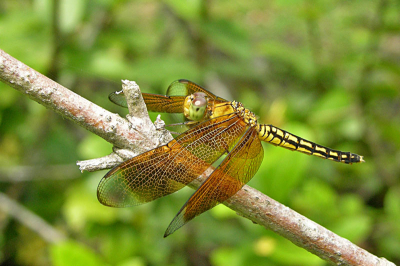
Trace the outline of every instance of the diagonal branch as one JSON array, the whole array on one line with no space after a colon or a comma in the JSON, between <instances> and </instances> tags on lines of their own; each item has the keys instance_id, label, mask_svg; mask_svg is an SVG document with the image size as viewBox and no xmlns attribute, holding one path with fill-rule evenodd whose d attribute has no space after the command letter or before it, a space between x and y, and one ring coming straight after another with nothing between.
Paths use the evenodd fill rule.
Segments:
<instances>
[{"instance_id":1,"label":"diagonal branch","mask_svg":"<svg viewBox=\"0 0 400 266\"><path fill-rule=\"evenodd\" d=\"M61 232L49 224L43 219L20 204L7 196L6 194L0 192L0 211L4 212L15 218L17 220L22 224L29 228L33 231L40 235L43 239L51 243L57 243L66 240L66 236Z\"/></svg>"},{"instance_id":2,"label":"diagonal branch","mask_svg":"<svg viewBox=\"0 0 400 266\"><path fill-rule=\"evenodd\" d=\"M0 50L0 79L7 84L27 95L33 99L90 131L98 135L118 147L132 149L140 152L149 149L149 143L146 137L135 130L128 121L115 114L111 113L83 98L37 72ZM239 214L283 236L299 246L327 261L342 265L395 265L383 258L379 258L319 225L249 186L244 186L244 188L224 203ZM190 184L195 189L207 178L207 172Z\"/></svg>"}]
</instances>

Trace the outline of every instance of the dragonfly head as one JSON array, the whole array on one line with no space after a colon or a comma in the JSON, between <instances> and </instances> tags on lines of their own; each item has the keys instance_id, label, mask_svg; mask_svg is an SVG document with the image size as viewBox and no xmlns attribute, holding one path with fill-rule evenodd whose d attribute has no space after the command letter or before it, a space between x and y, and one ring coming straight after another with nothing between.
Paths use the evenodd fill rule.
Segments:
<instances>
[{"instance_id":1,"label":"dragonfly head","mask_svg":"<svg viewBox=\"0 0 400 266\"><path fill-rule=\"evenodd\" d=\"M206 115L207 103L207 96L205 93L201 92L197 92L187 97L186 97L184 109L184 115L190 120L195 121L199 121L203 119Z\"/></svg>"}]
</instances>

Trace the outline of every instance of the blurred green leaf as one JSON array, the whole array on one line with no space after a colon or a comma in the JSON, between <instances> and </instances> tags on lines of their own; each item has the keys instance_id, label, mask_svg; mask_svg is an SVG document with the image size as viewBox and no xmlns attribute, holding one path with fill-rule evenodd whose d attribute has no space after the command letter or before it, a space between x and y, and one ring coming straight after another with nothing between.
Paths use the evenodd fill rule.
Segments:
<instances>
[{"instance_id":1,"label":"blurred green leaf","mask_svg":"<svg viewBox=\"0 0 400 266\"><path fill-rule=\"evenodd\" d=\"M119 264L116 265L120 266L145 266L146 264L144 260L141 258L137 257L135 258L131 258Z\"/></svg>"},{"instance_id":2,"label":"blurred green leaf","mask_svg":"<svg viewBox=\"0 0 400 266\"><path fill-rule=\"evenodd\" d=\"M227 218L236 217L236 213L234 211L222 204L220 204L210 210L212 214L216 217L221 219L223 218Z\"/></svg>"},{"instance_id":3,"label":"blurred green leaf","mask_svg":"<svg viewBox=\"0 0 400 266\"><path fill-rule=\"evenodd\" d=\"M54 125L50 130L48 137L44 140L42 144L46 149L46 156L48 161L52 163L58 164L65 163L76 162L75 158L77 157L76 147L75 142L72 136L65 130L64 131L65 127L58 125ZM39 127L38 131L42 130Z\"/></svg>"},{"instance_id":4,"label":"blurred green leaf","mask_svg":"<svg viewBox=\"0 0 400 266\"><path fill-rule=\"evenodd\" d=\"M242 256L241 252L235 249L229 248L219 248L212 253L211 258L213 265L220 266L226 265L237 266L243 265Z\"/></svg>"},{"instance_id":5,"label":"blurred green leaf","mask_svg":"<svg viewBox=\"0 0 400 266\"><path fill-rule=\"evenodd\" d=\"M135 230L130 230L130 226L126 226L121 225L109 229L106 235L103 239L102 247L103 253L107 259L112 265L116 265L117 263L122 262L128 263L127 260L131 263L144 263L137 259L131 259L132 254L138 254L142 247L141 242L140 236L135 233Z\"/></svg>"},{"instance_id":6,"label":"blurred green leaf","mask_svg":"<svg viewBox=\"0 0 400 266\"><path fill-rule=\"evenodd\" d=\"M107 265L100 260L99 256L89 249L81 244L71 241L69 241L54 245L51 248L51 255L52 265L59 266L92 266Z\"/></svg>"},{"instance_id":7,"label":"blurred green leaf","mask_svg":"<svg viewBox=\"0 0 400 266\"><path fill-rule=\"evenodd\" d=\"M395 221L399 221L400 219L400 187L393 187L391 188L390 188L385 198L385 202L384 206L386 214L392 219Z\"/></svg>"},{"instance_id":8,"label":"blurred green leaf","mask_svg":"<svg viewBox=\"0 0 400 266\"><path fill-rule=\"evenodd\" d=\"M0 97L0 110L4 109L12 105L12 104L16 104L16 101L20 95L19 92L16 91L9 88L8 87L3 89L3 87L7 87L6 86L5 84L0 84L1 91L2 93L2 97ZM0 122L1 124L1 119Z\"/></svg>"},{"instance_id":9,"label":"blurred green leaf","mask_svg":"<svg viewBox=\"0 0 400 266\"><path fill-rule=\"evenodd\" d=\"M304 215L313 220L320 223L328 223L333 219L338 216L337 201L338 197L334 190L326 184L320 181L311 178L308 180L306 180L299 190L292 198L292 203L295 209Z\"/></svg>"},{"instance_id":10,"label":"blurred green leaf","mask_svg":"<svg viewBox=\"0 0 400 266\"><path fill-rule=\"evenodd\" d=\"M365 240L365 236L372 230L372 219L366 215L358 215L354 216L349 216L351 217L344 216L338 220L332 228L330 229L340 236L345 238L355 243L359 243Z\"/></svg>"},{"instance_id":11,"label":"blurred green leaf","mask_svg":"<svg viewBox=\"0 0 400 266\"><path fill-rule=\"evenodd\" d=\"M335 89L328 92L317 102L312 111L309 117L310 124L323 124L327 123L331 124L340 121L352 112L351 105L352 102L348 94L345 90L341 89Z\"/></svg>"},{"instance_id":12,"label":"blurred green leaf","mask_svg":"<svg viewBox=\"0 0 400 266\"><path fill-rule=\"evenodd\" d=\"M230 54L232 56L242 58L249 58L251 54L251 48L250 44L248 40L248 34L242 29L226 20L216 20L201 24L201 29L204 35L208 36L210 42L223 51Z\"/></svg>"},{"instance_id":13,"label":"blurred green leaf","mask_svg":"<svg viewBox=\"0 0 400 266\"><path fill-rule=\"evenodd\" d=\"M281 42L276 42L272 40L271 41L260 44L260 52L270 58L274 61L279 61L288 68L296 73L289 73L292 75L297 75L307 80L311 79L314 74L314 66L311 60L311 55L309 51L303 50L299 50L296 48L291 47L286 44L282 44Z\"/></svg>"},{"instance_id":14,"label":"blurred green leaf","mask_svg":"<svg viewBox=\"0 0 400 266\"><path fill-rule=\"evenodd\" d=\"M109 143L100 137L94 134L90 134L82 141L78 147L78 151L82 159L90 159L97 158L108 155L112 152L112 144Z\"/></svg>"},{"instance_id":15,"label":"blurred green leaf","mask_svg":"<svg viewBox=\"0 0 400 266\"><path fill-rule=\"evenodd\" d=\"M312 255L311 253L307 251L302 249L298 249L297 246L292 243L286 239L279 237L276 245L280 247L285 247L283 248L277 248L270 258L275 262L271 265L294 265L321 266L327 264L323 260L317 257Z\"/></svg>"},{"instance_id":16,"label":"blurred green leaf","mask_svg":"<svg viewBox=\"0 0 400 266\"><path fill-rule=\"evenodd\" d=\"M201 0L193 0L189 1L183 0L165 0L165 1L169 6L173 8L176 13L182 18L189 21L196 21L200 16L200 12Z\"/></svg>"},{"instance_id":17,"label":"blurred green leaf","mask_svg":"<svg viewBox=\"0 0 400 266\"><path fill-rule=\"evenodd\" d=\"M87 225L90 223L95 222L102 224L109 224L115 221L117 217L118 209L109 208L104 206L99 203L97 199L95 190L96 186L91 186L89 190L87 186L89 184L94 185L99 181L101 174L93 175L93 179L96 183L90 182L87 184L83 183L77 184L75 186L71 187L67 194L67 197L63 209L63 213L68 224L74 231L79 231L83 229Z\"/></svg>"},{"instance_id":18,"label":"blurred green leaf","mask_svg":"<svg viewBox=\"0 0 400 266\"><path fill-rule=\"evenodd\" d=\"M66 33L73 31L82 21L82 19L84 15L84 9L87 4L87 0L61 0L60 3L60 29Z\"/></svg>"}]
</instances>

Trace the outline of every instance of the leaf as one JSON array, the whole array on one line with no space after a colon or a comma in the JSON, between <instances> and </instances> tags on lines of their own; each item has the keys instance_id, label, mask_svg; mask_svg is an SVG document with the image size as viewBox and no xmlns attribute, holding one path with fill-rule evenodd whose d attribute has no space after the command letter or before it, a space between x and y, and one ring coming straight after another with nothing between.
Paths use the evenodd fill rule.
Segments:
<instances>
[{"instance_id":1,"label":"leaf","mask_svg":"<svg viewBox=\"0 0 400 266\"><path fill-rule=\"evenodd\" d=\"M391 219L395 220L400 221L400 187L391 187L385 197L385 202L384 206L386 214L391 217Z\"/></svg>"},{"instance_id":2,"label":"leaf","mask_svg":"<svg viewBox=\"0 0 400 266\"><path fill-rule=\"evenodd\" d=\"M242 29L235 24L231 23L226 20L217 20L213 21L209 21L201 24L201 29L204 35L209 37L206 38L222 51L225 53L229 53L232 57L247 58L251 57L252 50L249 41L248 34Z\"/></svg>"},{"instance_id":3,"label":"leaf","mask_svg":"<svg viewBox=\"0 0 400 266\"><path fill-rule=\"evenodd\" d=\"M76 29L77 25L82 21L84 14L86 4L87 0L61 0L60 5L60 11L59 9L60 15L60 26L63 32L70 32Z\"/></svg>"},{"instance_id":4,"label":"leaf","mask_svg":"<svg viewBox=\"0 0 400 266\"><path fill-rule=\"evenodd\" d=\"M84 246L76 242L68 241L69 242L64 242L60 244L54 245L51 248L51 255L52 265L57 266L94 266L107 265L102 261L101 261L97 255L91 250Z\"/></svg>"},{"instance_id":5,"label":"leaf","mask_svg":"<svg viewBox=\"0 0 400 266\"><path fill-rule=\"evenodd\" d=\"M96 189L96 184L103 173L90 174L94 178L87 181L94 181L86 184L79 184L74 187L71 187L67 195L66 201L63 207L63 213L70 228L76 231L84 230L86 224L96 222L100 224L109 224L113 222L117 219L118 209L108 208L102 205L97 201L95 189ZM90 186L90 189L86 188Z\"/></svg>"},{"instance_id":6,"label":"leaf","mask_svg":"<svg viewBox=\"0 0 400 266\"><path fill-rule=\"evenodd\" d=\"M345 117L352 113L351 105L352 103L351 99L348 93L343 89L338 88L328 92L318 101L314 107L309 119L311 124L329 124L341 121Z\"/></svg>"},{"instance_id":7,"label":"leaf","mask_svg":"<svg viewBox=\"0 0 400 266\"><path fill-rule=\"evenodd\" d=\"M107 155L108 154L112 151L112 145L100 137L96 135L92 134L90 134L81 142L78 148L79 153L82 159L83 158L87 158L85 159L95 158Z\"/></svg>"}]
</instances>

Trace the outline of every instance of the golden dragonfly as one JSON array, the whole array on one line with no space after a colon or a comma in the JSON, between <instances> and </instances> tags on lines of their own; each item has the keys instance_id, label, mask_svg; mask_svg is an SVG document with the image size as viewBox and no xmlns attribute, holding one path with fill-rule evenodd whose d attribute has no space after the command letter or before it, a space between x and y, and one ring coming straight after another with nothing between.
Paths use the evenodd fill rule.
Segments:
<instances>
[{"instance_id":1,"label":"golden dragonfly","mask_svg":"<svg viewBox=\"0 0 400 266\"><path fill-rule=\"evenodd\" d=\"M165 232L164 237L168 236L195 217L228 199L242 188L257 172L263 159L263 150L261 140L277 146L334 161L348 164L364 162L363 157L354 153L335 150L311 142L272 125L267 125L258 123L255 115L240 103L235 101L228 101L215 95L196 84L190 81L182 79L172 83L167 90L167 95L162 95L143 93L143 97L149 111L175 113L183 113L187 119L194 124L191 128L166 144L125 161L108 172L100 181L97 192L98 200L106 206L123 207L137 205L149 202L177 191L193 181L222 156L227 155L183 206L174 218ZM122 94L112 93L109 97L112 102L122 106L126 106L126 100Z\"/></svg>"}]
</instances>

